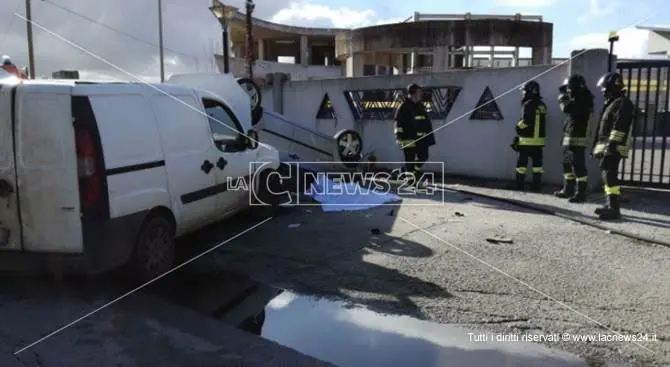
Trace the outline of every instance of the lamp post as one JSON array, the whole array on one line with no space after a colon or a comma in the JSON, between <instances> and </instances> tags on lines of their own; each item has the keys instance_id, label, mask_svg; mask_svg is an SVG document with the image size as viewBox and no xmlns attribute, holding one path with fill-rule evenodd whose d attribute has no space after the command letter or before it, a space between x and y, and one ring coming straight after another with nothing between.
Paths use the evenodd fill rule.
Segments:
<instances>
[{"instance_id":1,"label":"lamp post","mask_svg":"<svg viewBox=\"0 0 670 367\"><path fill-rule=\"evenodd\" d=\"M229 73L229 37L228 32L230 19L237 13L237 8L225 5L218 0L212 0L212 5L208 8L221 24L223 33L223 47L224 69L224 73Z\"/></svg>"},{"instance_id":2,"label":"lamp post","mask_svg":"<svg viewBox=\"0 0 670 367\"><path fill-rule=\"evenodd\" d=\"M158 0L158 17L159 39L159 53L160 73L160 77L161 83L165 83L165 76L164 53L163 29L162 4L162 0Z\"/></svg>"},{"instance_id":3,"label":"lamp post","mask_svg":"<svg viewBox=\"0 0 670 367\"><path fill-rule=\"evenodd\" d=\"M255 59L254 46L254 42L252 30L252 14L254 10L255 6L252 0L246 0L245 4L246 12L246 48L247 74L248 78L253 80L253 67Z\"/></svg>"},{"instance_id":4,"label":"lamp post","mask_svg":"<svg viewBox=\"0 0 670 367\"><path fill-rule=\"evenodd\" d=\"M612 72L613 55L614 43L618 41L619 41L619 36L618 36L616 31L611 31L613 32L610 32L608 37L608 41L610 45L609 49L608 62L608 72Z\"/></svg>"}]
</instances>

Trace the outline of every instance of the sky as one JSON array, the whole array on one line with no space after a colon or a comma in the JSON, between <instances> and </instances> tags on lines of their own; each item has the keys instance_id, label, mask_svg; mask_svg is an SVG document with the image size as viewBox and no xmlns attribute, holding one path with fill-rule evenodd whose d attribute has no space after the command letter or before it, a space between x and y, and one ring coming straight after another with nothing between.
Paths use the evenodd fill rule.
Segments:
<instances>
[{"instance_id":1,"label":"sky","mask_svg":"<svg viewBox=\"0 0 670 367\"><path fill-rule=\"evenodd\" d=\"M645 57L647 32L635 29L633 25L670 25L670 8L665 0L638 0L627 3L623 0L413 0L409 1L387 0L255 0L256 6L254 16L270 21L298 26L343 27L351 28L403 21L414 13L487 14L507 14L542 15L545 20L554 24L553 57L568 57L571 50L596 47L608 48L607 33L616 29L620 36L615 52L622 58ZM104 2L85 0L34 0L32 7L37 75L48 75L58 69L79 69L84 78L88 76L128 79L132 75L153 79L159 76L157 0L117 0ZM163 0L163 14L166 73L215 71L212 54L221 50L221 27L207 8L211 0ZM2 0L0 11L0 53L9 55L17 65L27 65L26 28L25 21L14 14L25 15L25 0ZM244 0L228 0L228 4L242 8Z\"/></svg>"}]
</instances>

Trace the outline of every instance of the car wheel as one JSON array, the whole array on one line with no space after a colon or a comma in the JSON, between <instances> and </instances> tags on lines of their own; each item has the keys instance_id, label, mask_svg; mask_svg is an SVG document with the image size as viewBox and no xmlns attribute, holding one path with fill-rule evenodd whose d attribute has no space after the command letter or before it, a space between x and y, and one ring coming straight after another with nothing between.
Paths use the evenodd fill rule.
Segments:
<instances>
[{"instance_id":1,"label":"car wheel","mask_svg":"<svg viewBox=\"0 0 670 367\"><path fill-rule=\"evenodd\" d=\"M249 96L251 100L251 111L257 110L261 107L262 101L262 92L260 88L252 79L248 78L239 78L237 81L240 86Z\"/></svg>"},{"instance_id":2,"label":"car wheel","mask_svg":"<svg viewBox=\"0 0 670 367\"><path fill-rule=\"evenodd\" d=\"M170 270L174 266L175 252L175 228L171 221L164 216L156 215L147 219L138 234L133 255L130 262L130 268L132 279L146 282Z\"/></svg>"}]
</instances>

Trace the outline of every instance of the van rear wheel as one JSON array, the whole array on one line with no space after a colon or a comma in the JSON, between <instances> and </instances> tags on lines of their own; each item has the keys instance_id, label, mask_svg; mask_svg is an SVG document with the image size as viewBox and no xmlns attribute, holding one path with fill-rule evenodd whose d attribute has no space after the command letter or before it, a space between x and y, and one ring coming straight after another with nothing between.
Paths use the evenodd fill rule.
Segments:
<instances>
[{"instance_id":1,"label":"van rear wheel","mask_svg":"<svg viewBox=\"0 0 670 367\"><path fill-rule=\"evenodd\" d=\"M175 228L171 221L159 215L149 217L139 232L136 242L133 256L129 264L130 270L133 277L137 280L144 281L148 281L170 270L174 264L175 254Z\"/></svg>"}]
</instances>

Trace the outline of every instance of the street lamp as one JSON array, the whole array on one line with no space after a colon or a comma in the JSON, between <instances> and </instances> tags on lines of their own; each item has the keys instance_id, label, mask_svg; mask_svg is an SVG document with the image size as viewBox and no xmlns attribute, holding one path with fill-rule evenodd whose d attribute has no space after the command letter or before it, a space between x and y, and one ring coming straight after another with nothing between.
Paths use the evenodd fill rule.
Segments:
<instances>
[{"instance_id":1,"label":"street lamp","mask_svg":"<svg viewBox=\"0 0 670 367\"><path fill-rule=\"evenodd\" d=\"M612 72L613 53L614 43L618 41L619 41L619 36L618 36L616 31L611 31L613 32L609 32L608 39L608 41L610 45L609 49L608 62L608 72Z\"/></svg>"},{"instance_id":2,"label":"street lamp","mask_svg":"<svg viewBox=\"0 0 670 367\"><path fill-rule=\"evenodd\" d=\"M238 9L234 7L228 6L223 4L218 0L212 0L212 5L208 8L221 24L223 33L223 47L224 69L224 73L229 73L229 38L228 36L229 22L233 17L237 13Z\"/></svg>"}]
</instances>

